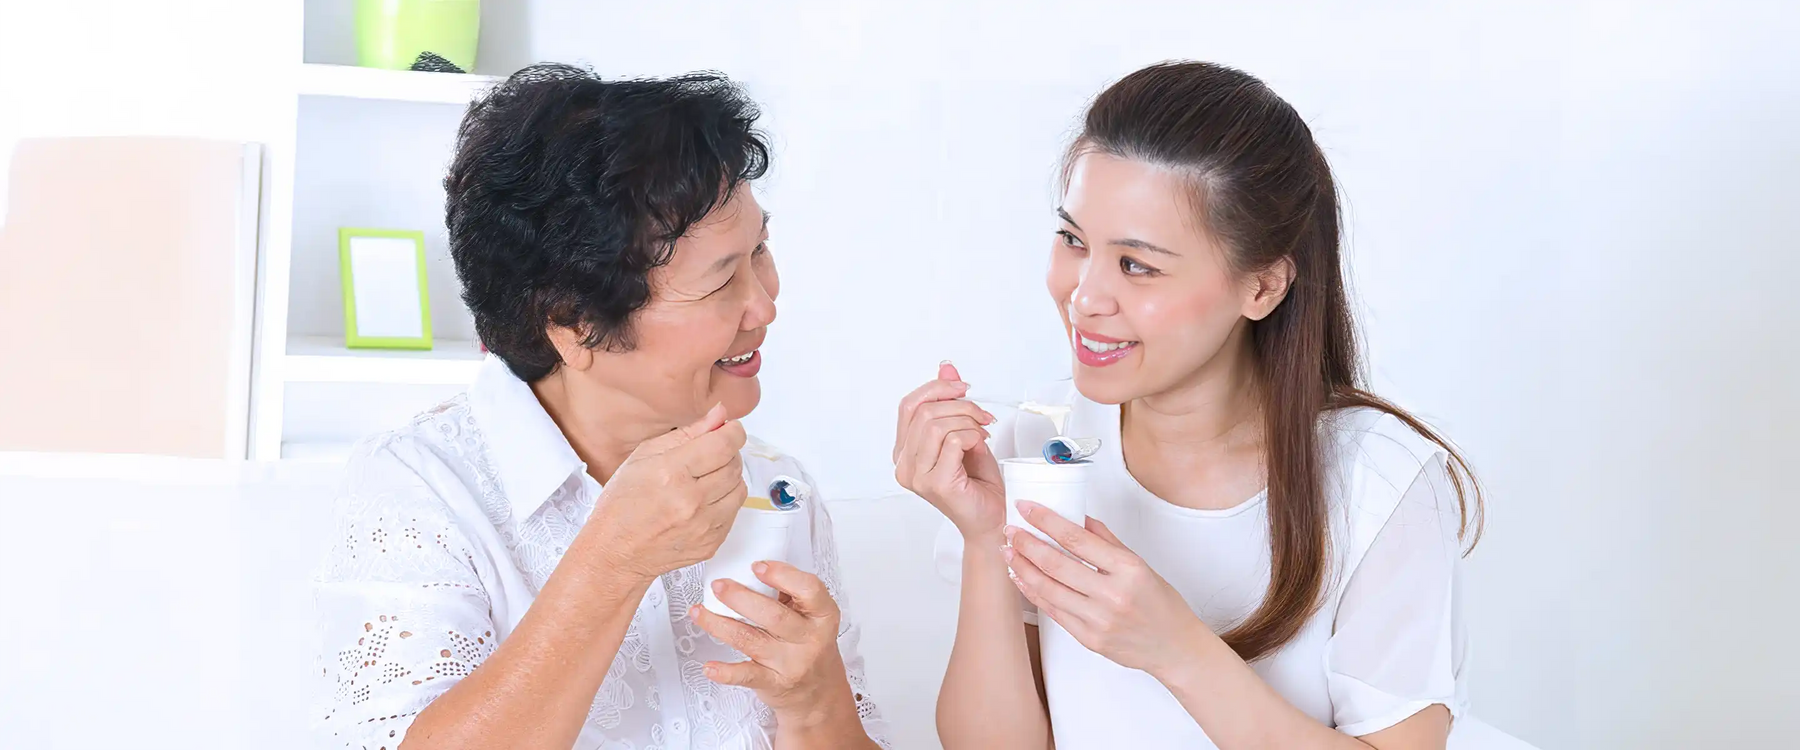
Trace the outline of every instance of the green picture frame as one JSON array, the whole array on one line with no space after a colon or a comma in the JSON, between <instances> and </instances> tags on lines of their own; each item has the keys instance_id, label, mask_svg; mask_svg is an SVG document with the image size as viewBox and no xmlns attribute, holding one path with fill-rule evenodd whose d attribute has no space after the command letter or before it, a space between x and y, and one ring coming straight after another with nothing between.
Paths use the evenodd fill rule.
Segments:
<instances>
[{"instance_id":1,"label":"green picture frame","mask_svg":"<svg viewBox=\"0 0 1800 750\"><path fill-rule=\"evenodd\" d=\"M345 227L338 231L340 271L342 282L346 347L352 349L430 350L434 348L427 280L423 231ZM380 310L364 310L360 316L358 306L359 293L356 267L363 266L366 276L361 297L368 305L380 304ZM405 272L403 250L394 240L411 240L411 280ZM411 283L416 283L418 324L411 326ZM364 258L353 257L353 252L358 240L374 240L365 243ZM377 324L380 330L363 330ZM378 283L382 288L365 288Z\"/></svg>"}]
</instances>

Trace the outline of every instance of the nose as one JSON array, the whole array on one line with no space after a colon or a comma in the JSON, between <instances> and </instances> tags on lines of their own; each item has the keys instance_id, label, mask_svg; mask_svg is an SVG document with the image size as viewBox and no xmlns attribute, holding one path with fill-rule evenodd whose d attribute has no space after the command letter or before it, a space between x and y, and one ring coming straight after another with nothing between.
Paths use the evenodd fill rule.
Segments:
<instances>
[{"instance_id":1,"label":"nose","mask_svg":"<svg viewBox=\"0 0 1800 750\"><path fill-rule=\"evenodd\" d=\"M778 292L778 281L765 281L760 274L754 274L743 326L743 330L753 330L767 326L773 322L776 316L775 296Z\"/></svg>"},{"instance_id":2,"label":"nose","mask_svg":"<svg viewBox=\"0 0 1800 750\"><path fill-rule=\"evenodd\" d=\"M1096 317L1114 314L1118 311L1117 297L1111 287L1111 274L1106 273L1104 268L1097 268L1090 257L1082 263L1078 283L1072 292L1070 302L1071 311L1078 317Z\"/></svg>"}]
</instances>

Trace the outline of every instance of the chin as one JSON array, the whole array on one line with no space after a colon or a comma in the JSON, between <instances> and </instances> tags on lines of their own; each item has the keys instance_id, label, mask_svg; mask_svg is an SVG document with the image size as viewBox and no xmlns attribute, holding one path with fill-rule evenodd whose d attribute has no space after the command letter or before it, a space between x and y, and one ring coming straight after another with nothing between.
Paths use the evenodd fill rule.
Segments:
<instances>
[{"instance_id":1,"label":"chin","mask_svg":"<svg viewBox=\"0 0 1800 750\"><path fill-rule=\"evenodd\" d=\"M730 419L741 419L749 415L760 403L760 383L754 378L733 378L733 382L727 382L713 392L713 400L717 402L722 401L725 405Z\"/></svg>"},{"instance_id":2,"label":"chin","mask_svg":"<svg viewBox=\"0 0 1800 750\"><path fill-rule=\"evenodd\" d=\"M1129 373L1116 367L1108 368L1096 368L1074 363L1073 383L1084 398L1096 403L1110 405L1122 404L1140 396L1138 383Z\"/></svg>"}]
</instances>

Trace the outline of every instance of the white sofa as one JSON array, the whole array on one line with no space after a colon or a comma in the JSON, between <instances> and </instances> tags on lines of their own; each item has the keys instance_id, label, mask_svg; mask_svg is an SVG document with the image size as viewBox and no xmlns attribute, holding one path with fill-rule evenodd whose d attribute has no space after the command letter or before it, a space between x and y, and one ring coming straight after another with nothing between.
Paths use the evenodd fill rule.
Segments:
<instances>
[{"instance_id":1,"label":"white sofa","mask_svg":"<svg viewBox=\"0 0 1800 750\"><path fill-rule=\"evenodd\" d=\"M313 670L310 577L330 534L329 503L343 472L332 463L235 464L175 459L27 457L14 454L0 464L0 747L34 749L121 747L196 750L256 747L271 750L306 747ZM954 626L955 591L931 574L930 551L938 515L914 497L833 503L852 606L867 625L864 643L872 682L904 748L936 748L931 711Z\"/></svg>"},{"instance_id":2,"label":"white sofa","mask_svg":"<svg viewBox=\"0 0 1800 750\"><path fill-rule=\"evenodd\" d=\"M308 581L330 534L329 505L343 472L333 463L238 464L177 459L28 456L0 456L0 747L41 749L118 747L200 750L254 747L269 750L309 747L312 603ZM937 748L932 709L954 630L956 591L936 576L930 557L940 516L917 498L900 496L832 503L852 608L865 625L864 648L873 687L905 750ZM1491 730L1460 725L1454 748L1511 748L1502 734L1472 745Z\"/></svg>"}]
</instances>

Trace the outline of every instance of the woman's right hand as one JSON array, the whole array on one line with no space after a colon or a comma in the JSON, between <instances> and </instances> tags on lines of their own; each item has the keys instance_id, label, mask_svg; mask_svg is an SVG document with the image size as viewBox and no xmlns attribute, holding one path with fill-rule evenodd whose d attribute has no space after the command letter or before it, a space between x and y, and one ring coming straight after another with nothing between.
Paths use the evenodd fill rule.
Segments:
<instances>
[{"instance_id":1,"label":"woman's right hand","mask_svg":"<svg viewBox=\"0 0 1800 750\"><path fill-rule=\"evenodd\" d=\"M605 538L596 541L604 564L646 582L663 574L710 558L722 543L747 495L740 453L748 438L740 422L728 419L722 403L698 421L640 444L607 482L584 529L593 529Z\"/></svg>"},{"instance_id":2,"label":"woman's right hand","mask_svg":"<svg viewBox=\"0 0 1800 750\"><path fill-rule=\"evenodd\" d=\"M985 441L990 435L985 426L993 424L996 418L972 402L962 399L969 390L952 364L942 363L937 377L904 397L899 408L896 441L893 454L896 480L904 487L925 499L946 515L966 538L990 532L998 534L1006 518L1003 483L997 460Z\"/></svg>"}]
</instances>

